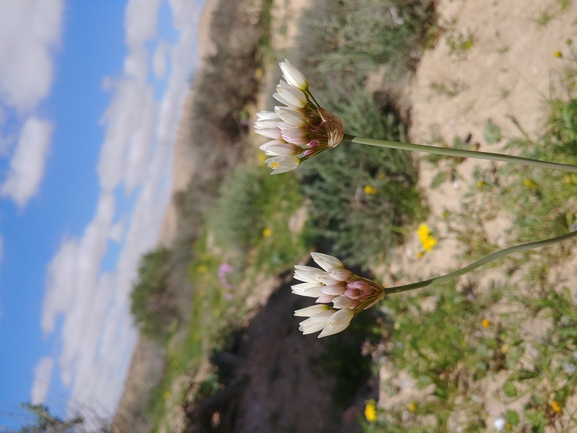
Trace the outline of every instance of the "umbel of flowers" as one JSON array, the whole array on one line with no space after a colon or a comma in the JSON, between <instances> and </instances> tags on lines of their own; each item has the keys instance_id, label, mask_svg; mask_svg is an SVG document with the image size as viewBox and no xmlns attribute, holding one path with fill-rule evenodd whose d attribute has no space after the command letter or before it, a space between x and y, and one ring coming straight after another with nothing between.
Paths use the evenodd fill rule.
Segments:
<instances>
[{"instance_id":1,"label":"umbel of flowers","mask_svg":"<svg viewBox=\"0 0 577 433\"><path fill-rule=\"evenodd\" d=\"M265 111L257 113L257 120L255 124L255 132L273 140L261 146L266 155L273 156L265 161L273 170L272 174L284 173L295 169L305 160L329 148L334 148L344 139L354 143L403 150L414 151L454 157L467 157L551 169L557 169L577 173L577 166L556 163L503 154L389 141L385 140L352 136L345 133L341 118L323 109L315 99L309 89L308 81L298 69L285 59L280 65L285 81L281 80L273 97L287 106L277 106L274 111Z\"/></svg>"},{"instance_id":2,"label":"umbel of flowers","mask_svg":"<svg viewBox=\"0 0 577 433\"><path fill-rule=\"evenodd\" d=\"M329 148L336 147L342 140L344 136L344 128L342 120L337 116L324 110L316 101L310 92L308 82L301 72L286 59L280 65L285 81L281 80L273 96L277 100L287 106L277 106L274 111L265 111L257 113L257 120L254 125L256 133L272 139L260 147L266 154L273 157L265 160L269 167L273 169L272 175L294 170L303 161Z\"/></svg>"},{"instance_id":3,"label":"umbel of flowers","mask_svg":"<svg viewBox=\"0 0 577 433\"><path fill-rule=\"evenodd\" d=\"M342 331L348 327L353 317L362 311L371 307L385 296L384 288L372 281L359 276L346 269L340 260L332 256L320 253L311 253L313 259L323 270L313 267L296 265L294 278L303 283L292 286L293 293L298 295L316 298L317 305L295 311L295 316L308 318L300 323L299 329L304 335L320 331L319 338L335 334Z\"/></svg>"}]
</instances>

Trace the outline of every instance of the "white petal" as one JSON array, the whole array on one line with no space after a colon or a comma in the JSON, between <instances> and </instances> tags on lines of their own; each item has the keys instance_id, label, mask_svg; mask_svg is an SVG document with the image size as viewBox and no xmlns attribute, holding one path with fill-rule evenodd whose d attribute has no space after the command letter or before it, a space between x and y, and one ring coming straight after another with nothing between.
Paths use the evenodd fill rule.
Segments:
<instances>
[{"instance_id":1,"label":"white petal","mask_svg":"<svg viewBox=\"0 0 577 433\"><path fill-rule=\"evenodd\" d=\"M311 266L299 265L294 265L294 268L297 270L309 272L318 272L323 273L325 272L317 268Z\"/></svg>"},{"instance_id":2,"label":"white petal","mask_svg":"<svg viewBox=\"0 0 577 433\"><path fill-rule=\"evenodd\" d=\"M325 273L324 275L320 275L317 277L317 281L321 282L326 285L330 285L338 283L339 282L327 274Z\"/></svg>"},{"instance_id":3,"label":"white petal","mask_svg":"<svg viewBox=\"0 0 577 433\"><path fill-rule=\"evenodd\" d=\"M279 156L272 158L268 159L264 162L268 165L268 167L273 169L272 174L278 174L286 172L291 171L297 168L300 163L300 159L295 156Z\"/></svg>"},{"instance_id":4,"label":"white petal","mask_svg":"<svg viewBox=\"0 0 577 433\"><path fill-rule=\"evenodd\" d=\"M280 144L284 144L284 141L282 140L272 140L268 142L258 147L260 148L258 149L265 150L268 146Z\"/></svg>"},{"instance_id":5,"label":"white petal","mask_svg":"<svg viewBox=\"0 0 577 433\"><path fill-rule=\"evenodd\" d=\"M301 149L293 144L287 143L282 144L268 146L265 151L267 155L295 155L301 152Z\"/></svg>"},{"instance_id":6,"label":"white petal","mask_svg":"<svg viewBox=\"0 0 577 433\"><path fill-rule=\"evenodd\" d=\"M335 257L326 254L314 252L311 255L314 261L326 271L330 271L334 269L344 269L344 265L340 260Z\"/></svg>"},{"instance_id":7,"label":"white petal","mask_svg":"<svg viewBox=\"0 0 577 433\"><path fill-rule=\"evenodd\" d=\"M306 128L298 127L296 128L291 125L291 127L289 128L282 128L281 130L282 134L293 137L308 137L309 132Z\"/></svg>"},{"instance_id":8,"label":"white petal","mask_svg":"<svg viewBox=\"0 0 577 433\"><path fill-rule=\"evenodd\" d=\"M296 108L302 108L306 106L307 102L306 95L302 91L297 88L290 85L281 80L280 84L277 87L277 92L273 96L274 98L287 105Z\"/></svg>"},{"instance_id":9,"label":"white petal","mask_svg":"<svg viewBox=\"0 0 577 433\"><path fill-rule=\"evenodd\" d=\"M281 136L283 140L289 143L297 145L305 145L309 143L310 142L309 138L305 136L303 137L294 137L287 135L282 131L281 132Z\"/></svg>"},{"instance_id":10,"label":"white petal","mask_svg":"<svg viewBox=\"0 0 577 433\"><path fill-rule=\"evenodd\" d=\"M321 289L326 286L315 282L311 282L309 283L305 283L294 285L291 288L293 293L298 295L305 296L305 291L312 288L320 287Z\"/></svg>"},{"instance_id":11,"label":"white petal","mask_svg":"<svg viewBox=\"0 0 577 433\"><path fill-rule=\"evenodd\" d=\"M322 293L318 298L317 298L315 302L318 303L326 304L331 303L336 296L334 295L330 295Z\"/></svg>"},{"instance_id":12,"label":"white petal","mask_svg":"<svg viewBox=\"0 0 577 433\"><path fill-rule=\"evenodd\" d=\"M283 73L284 77L288 83L300 89L301 90L306 91L308 87L308 83L306 79L302 73L293 65L286 58L285 61L280 63L280 67Z\"/></svg>"},{"instance_id":13,"label":"white petal","mask_svg":"<svg viewBox=\"0 0 577 433\"><path fill-rule=\"evenodd\" d=\"M315 315L307 319L299 324L299 330L303 332L304 335L316 332L326 327L329 319L334 314L334 310L329 309Z\"/></svg>"},{"instance_id":14,"label":"white petal","mask_svg":"<svg viewBox=\"0 0 577 433\"><path fill-rule=\"evenodd\" d=\"M354 300L346 296L338 296L333 300L333 304L336 309L348 309L353 307L355 303L355 301Z\"/></svg>"},{"instance_id":15,"label":"white petal","mask_svg":"<svg viewBox=\"0 0 577 433\"><path fill-rule=\"evenodd\" d=\"M328 310L331 308L327 305L313 305L311 306L297 310L294 312L294 316L301 317L311 317L318 314Z\"/></svg>"},{"instance_id":16,"label":"white petal","mask_svg":"<svg viewBox=\"0 0 577 433\"><path fill-rule=\"evenodd\" d=\"M329 318L326 326L323 330L319 335L318 338L320 338L335 334L342 331L347 328L350 324L350 322L354 316L354 312L349 309L341 309L335 313Z\"/></svg>"},{"instance_id":17,"label":"white petal","mask_svg":"<svg viewBox=\"0 0 577 433\"><path fill-rule=\"evenodd\" d=\"M333 284L331 285L323 286L323 293L330 295L333 295L338 296L343 295L346 289L343 284Z\"/></svg>"},{"instance_id":18,"label":"white petal","mask_svg":"<svg viewBox=\"0 0 577 433\"><path fill-rule=\"evenodd\" d=\"M312 297L316 298L323 295L322 288L325 286L321 286L319 287L310 288L305 290L304 289L302 296L308 297Z\"/></svg>"},{"instance_id":19,"label":"white petal","mask_svg":"<svg viewBox=\"0 0 577 433\"><path fill-rule=\"evenodd\" d=\"M293 108L285 107L279 107L275 107L275 111L279 116L282 120L294 126L298 127L302 127L306 125L306 121L304 112Z\"/></svg>"},{"instance_id":20,"label":"white petal","mask_svg":"<svg viewBox=\"0 0 577 433\"><path fill-rule=\"evenodd\" d=\"M346 269L334 269L329 272L330 276L334 278L339 281L347 281L351 276L351 272Z\"/></svg>"},{"instance_id":21,"label":"white petal","mask_svg":"<svg viewBox=\"0 0 577 433\"><path fill-rule=\"evenodd\" d=\"M276 113L272 111L262 111L257 113L256 112L257 119L260 120L276 120L280 121L280 119Z\"/></svg>"},{"instance_id":22,"label":"white petal","mask_svg":"<svg viewBox=\"0 0 577 433\"><path fill-rule=\"evenodd\" d=\"M282 138L280 130L277 128L269 128L265 129L255 129L255 132L260 135L264 136L268 138L280 140Z\"/></svg>"},{"instance_id":23,"label":"white petal","mask_svg":"<svg viewBox=\"0 0 577 433\"><path fill-rule=\"evenodd\" d=\"M310 334L321 330L326 327L326 321L325 323L321 322L308 322L312 319L308 319L300 323L299 329L303 334L304 335Z\"/></svg>"},{"instance_id":24,"label":"white petal","mask_svg":"<svg viewBox=\"0 0 577 433\"><path fill-rule=\"evenodd\" d=\"M254 128L257 129L278 129L277 124L280 120L279 118L279 121L271 119L266 119L268 120L257 120L254 124Z\"/></svg>"},{"instance_id":25,"label":"white petal","mask_svg":"<svg viewBox=\"0 0 577 433\"><path fill-rule=\"evenodd\" d=\"M314 283L318 284L319 282L317 278L317 275L309 272L305 272L295 271L293 278L297 280L302 281L306 283Z\"/></svg>"}]
</instances>

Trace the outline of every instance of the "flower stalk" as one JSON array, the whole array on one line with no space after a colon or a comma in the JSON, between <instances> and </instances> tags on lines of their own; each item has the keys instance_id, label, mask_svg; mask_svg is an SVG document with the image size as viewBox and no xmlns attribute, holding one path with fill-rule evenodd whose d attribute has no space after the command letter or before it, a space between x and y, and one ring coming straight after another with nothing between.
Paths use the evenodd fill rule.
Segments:
<instances>
[{"instance_id":1,"label":"flower stalk","mask_svg":"<svg viewBox=\"0 0 577 433\"><path fill-rule=\"evenodd\" d=\"M460 269L439 277L405 285L387 288L387 294L399 293L429 286L433 284L441 283L459 277L495 260L508 255L521 252L532 249L540 248L577 237L577 230L560 236L538 241L530 242L518 245L501 250L488 255Z\"/></svg>"},{"instance_id":2,"label":"flower stalk","mask_svg":"<svg viewBox=\"0 0 577 433\"><path fill-rule=\"evenodd\" d=\"M553 169L577 173L577 166L544 161L510 155L493 153L487 152L448 148L426 145L396 142L385 140L372 139L345 134L344 139L353 143L362 144L378 147L388 148L440 155L445 156L470 158L486 160L536 167L546 169Z\"/></svg>"}]
</instances>

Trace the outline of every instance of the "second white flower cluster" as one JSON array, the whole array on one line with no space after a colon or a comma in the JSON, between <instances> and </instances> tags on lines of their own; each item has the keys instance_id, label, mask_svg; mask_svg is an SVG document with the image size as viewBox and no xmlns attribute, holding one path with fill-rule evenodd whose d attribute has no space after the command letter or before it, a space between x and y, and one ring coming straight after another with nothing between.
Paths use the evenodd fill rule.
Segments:
<instances>
[{"instance_id":1,"label":"second white flower cluster","mask_svg":"<svg viewBox=\"0 0 577 433\"><path fill-rule=\"evenodd\" d=\"M315 305L295 311L295 316L309 318L300 323L299 329L304 335L320 331L319 338L335 334L342 331L348 327L353 317L361 311L369 308L384 298L385 294L384 288L374 282L361 277L346 269L340 260L332 256L320 253L311 253L314 260L322 269L306 266L296 265L294 278L304 283L292 286L293 293L302 296L317 298L316 302L321 305ZM332 308L327 304L333 303Z\"/></svg>"}]
</instances>

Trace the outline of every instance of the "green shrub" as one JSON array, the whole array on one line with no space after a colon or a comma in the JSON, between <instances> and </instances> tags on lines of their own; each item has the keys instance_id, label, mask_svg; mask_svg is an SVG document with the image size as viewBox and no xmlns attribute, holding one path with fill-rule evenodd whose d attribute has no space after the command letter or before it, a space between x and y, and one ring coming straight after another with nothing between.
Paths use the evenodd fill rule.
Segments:
<instances>
[{"instance_id":1,"label":"green shrub","mask_svg":"<svg viewBox=\"0 0 577 433\"><path fill-rule=\"evenodd\" d=\"M138 272L138 281L134 286L131 296L131 310L135 323L140 329L141 334L152 340L158 340L165 337L175 318L179 317L177 300L171 294L168 283L169 271L168 261L170 252L163 247L142 256Z\"/></svg>"},{"instance_id":2,"label":"green shrub","mask_svg":"<svg viewBox=\"0 0 577 433\"><path fill-rule=\"evenodd\" d=\"M272 177L268 168L261 166L238 165L221 187L221 194L211 215L212 226L216 242L230 251L241 251L244 257L247 250L253 249L257 268L268 268L272 271L289 264L298 259L305 249L303 237L298 233L292 233L289 228L289 221L291 217L303 203L301 189L294 174L290 173Z\"/></svg>"}]
</instances>

